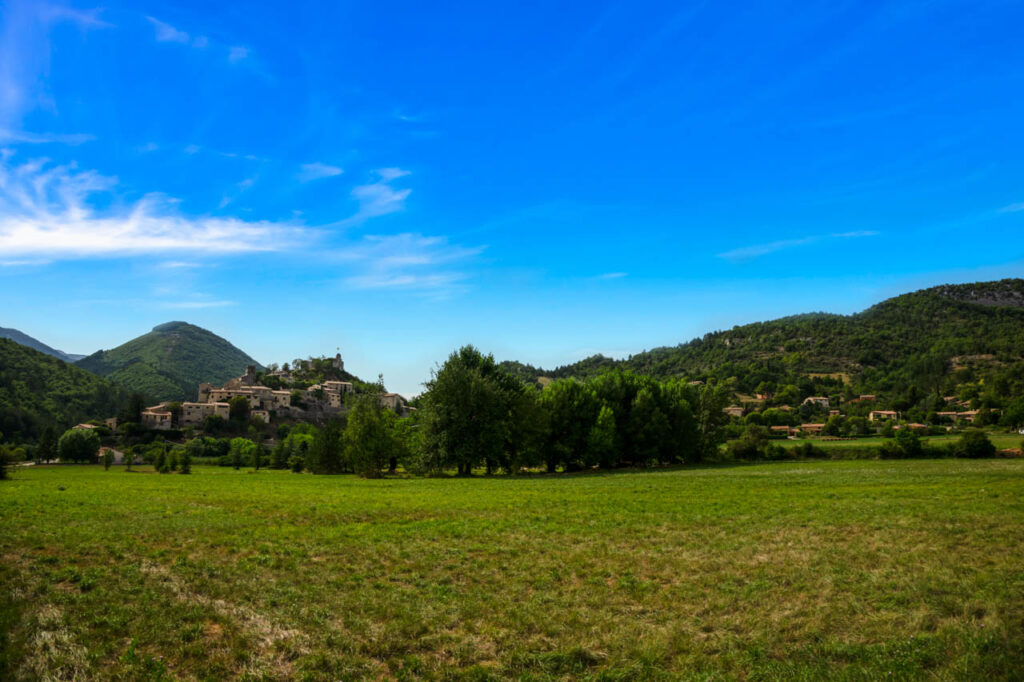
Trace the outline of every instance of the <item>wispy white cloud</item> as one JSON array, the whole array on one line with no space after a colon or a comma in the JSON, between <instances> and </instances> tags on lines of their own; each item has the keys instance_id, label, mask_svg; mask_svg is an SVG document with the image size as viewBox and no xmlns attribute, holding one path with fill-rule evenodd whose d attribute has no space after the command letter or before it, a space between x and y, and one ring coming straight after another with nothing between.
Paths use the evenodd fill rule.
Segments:
<instances>
[{"instance_id":1,"label":"wispy white cloud","mask_svg":"<svg viewBox=\"0 0 1024 682\"><path fill-rule=\"evenodd\" d=\"M187 32L180 30L169 24L159 20L151 16L146 16L146 19L155 27L155 39L159 42L172 42L188 45L191 41L191 36Z\"/></svg>"},{"instance_id":2,"label":"wispy white cloud","mask_svg":"<svg viewBox=\"0 0 1024 682\"><path fill-rule=\"evenodd\" d=\"M618 279L626 277L628 273L622 272L609 272L596 276L595 279L602 280Z\"/></svg>"},{"instance_id":3,"label":"wispy white cloud","mask_svg":"<svg viewBox=\"0 0 1024 682\"><path fill-rule=\"evenodd\" d=\"M301 170L298 176L299 182L308 182L314 180L341 175L344 172L342 168L318 162L301 165Z\"/></svg>"},{"instance_id":4,"label":"wispy white cloud","mask_svg":"<svg viewBox=\"0 0 1024 682\"><path fill-rule=\"evenodd\" d=\"M736 262L749 260L772 253L792 248L830 240L869 237L877 235L878 231L852 231L850 232L811 236L800 238L774 241L735 249L718 254L719 258Z\"/></svg>"},{"instance_id":5,"label":"wispy white cloud","mask_svg":"<svg viewBox=\"0 0 1024 682\"><path fill-rule=\"evenodd\" d=\"M1017 212L1024 211L1024 202L1020 202L1016 203L1010 204L999 209L999 212L1004 213Z\"/></svg>"},{"instance_id":6,"label":"wispy white cloud","mask_svg":"<svg viewBox=\"0 0 1024 682\"><path fill-rule=\"evenodd\" d=\"M31 133L22 131L6 130L0 130L0 143L44 144L53 143L75 146L92 141L96 139L94 135L86 134Z\"/></svg>"},{"instance_id":7,"label":"wispy white cloud","mask_svg":"<svg viewBox=\"0 0 1024 682\"><path fill-rule=\"evenodd\" d=\"M214 45L206 35L193 35L170 24L151 16L146 16L147 20L152 24L155 30L155 38L157 42L175 43L202 50L209 48ZM238 46L231 46L226 48L222 45L219 49L227 51L227 58L230 63L236 63L246 58L250 52L249 48Z\"/></svg>"},{"instance_id":8,"label":"wispy white cloud","mask_svg":"<svg viewBox=\"0 0 1024 682\"><path fill-rule=\"evenodd\" d=\"M382 168L375 171L385 182L394 180L411 174L411 171L406 170L394 167L388 167L386 168Z\"/></svg>"},{"instance_id":9,"label":"wispy white cloud","mask_svg":"<svg viewBox=\"0 0 1024 682\"><path fill-rule=\"evenodd\" d=\"M237 63L247 58L250 52L248 48L241 46L230 46L228 53L228 60L232 63Z\"/></svg>"},{"instance_id":10,"label":"wispy white cloud","mask_svg":"<svg viewBox=\"0 0 1024 682\"><path fill-rule=\"evenodd\" d=\"M196 268L201 266L200 263L188 261L167 261L158 264L156 267L164 269L176 270Z\"/></svg>"},{"instance_id":11,"label":"wispy white cloud","mask_svg":"<svg viewBox=\"0 0 1024 682\"><path fill-rule=\"evenodd\" d=\"M718 254L720 258L737 261L751 259L781 250L811 243L818 240L813 237L804 238L787 240L781 240L739 248Z\"/></svg>"},{"instance_id":12,"label":"wispy white cloud","mask_svg":"<svg viewBox=\"0 0 1024 682\"><path fill-rule=\"evenodd\" d=\"M375 235L365 237L360 243L333 253L338 260L350 263L359 271L345 279L345 284L352 288L416 291L433 295L454 293L470 275L459 268L481 253L485 247L466 247L450 244L446 238L408 233L387 236Z\"/></svg>"},{"instance_id":13,"label":"wispy white cloud","mask_svg":"<svg viewBox=\"0 0 1024 682\"><path fill-rule=\"evenodd\" d=\"M223 209L252 187L256 182L259 177L250 177L236 183L232 189L224 194L218 206L219 209Z\"/></svg>"},{"instance_id":14,"label":"wispy white cloud","mask_svg":"<svg viewBox=\"0 0 1024 682\"><path fill-rule=\"evenodd\" d=\"M71 22L84 29L95 28L109 28L115 25L101 19L100 15L104 12L104 8L78 9L56 4L38 3L40 18L46 23L64 21Z\"/></svg>"},{"instance_id":15,"label":"wispy white cloud","mask_svg":"<svg viewBox=\"0 0 1024 682\"><path fill-rule=\"evenodd\" d=\"M27 267L47 265L53 262L47 259L16 259L14 260L6 260L0 261L0 267Z\"/></svg>"},{"instance_id":16,"label":"wispy white cloud","mask_svg":"<svg viewBox=\"0 0 1024 682\"><path fill-rule=\"evenodd\" d=\"M401 211L405 208L405 201L411 193L411 189L396 189L390 184L395 180L407 176L411 172L398 168L382 168L374 172L381 178L376 182L352 188L351 195L358 202L359 206L355 214L341 223L346 224L357 224L373 218Z\"/></svg>"},{"instance_id":17,"label":"wispy white cloud","mask_svg":"<svg viewBox=\"0 0 1024 682\"><path fill-rule=\"evenodd\" d=\"M449 290L466 278L465 273L451 273L425 274L379 274L379 273L359 275L348 278L347 283L355 289L393 289L412 290L436 292L440 289L445 289Z\"/></svg>"},{"instance_id":18,"label":"wispy white cloud","mask_svg":"<svg viewBox=\"0 0 1024 682\"><path fill-rule=\"evenodd\" d=\"M202 148L195 144L188 144L183 150L185 154L189 155L193 155L199 152Z\"/></svg>"},{"instance_id":19,"label":"wispy white cloud","mask_svg":"<svg viewBox=\"0 0 1024 682\"><path fill-rule=\"evenodd\" d=\"M38 258L59 259L195 252L209 254L283 250L310 243L317 235L302 225L264 221L247 221L232 217L188 216L181 214L176 201L158 194L149 194L135 201L125 202L115 193L116 179L70 165L55 165L44 159L34 159L12 166L10 155L5 155L0 163L0 252L11 259ZM110 200L103 210L95 208L93 199L102 196Z\"/></svg>"},{"instance_id":20,"label":"wispy white cloud","mask_svg":"<svg viewBox=\"0 0 1024 682\"><path fill-rule=\"evenodd\" d=\"M183 214L177 200L153 192L136 199L126 198L114 177L38 158L17 162L17 153L7 149L0 154L0 253L7 267L77 259L145 256L158 261L151 267L176 281L190 269L200 266L204 257L263 252L312 253L336 265L342 283L351 289L398 291L443 298L466 288L472 273L470 266L486 247L452 244L444 237L412 233L360 236L294 222L250 221L235 217L193 216ZM361 219L399 209L407 190L387 189L384 177L397 178L407 174L398 170L381 174L379 184L396 195L363 205ZM180 297L166 304L184 308L205 308L231 304L211 297ZM253 185L252 177L237 184L240 192Z\"/></svg>"}]
</instances>

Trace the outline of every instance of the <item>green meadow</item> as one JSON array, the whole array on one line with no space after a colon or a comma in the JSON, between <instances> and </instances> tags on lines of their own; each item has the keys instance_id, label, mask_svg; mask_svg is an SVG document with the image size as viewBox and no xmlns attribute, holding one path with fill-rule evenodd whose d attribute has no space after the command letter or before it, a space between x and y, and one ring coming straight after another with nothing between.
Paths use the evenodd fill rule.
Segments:
<instances>
[{"instance_id":1,"label":"green meadow","mask_svg":"<svg viewBox=\"0 0 1024 682\"><path fill-rule=\"evenodd\" d=\"M1021 679L1024 669L1024 460L951 460L802 462L578 475L376 480L197 467L191 476L73 466L25 468L0 487L0 679L525 679L866 680L889 679Z\"/></svg>"},{"instance_id":2,"label":"green meadow","mask_svg":"<svg viewBox=\"0 0 1024 682\"><path fill-rule=\"evenodd\" d=\"M877 448L886 442L893 440L878 436L834 440L819 438L795 439L778 439L771 441L787 448L791 448L808 443L827 451L833 449L841 450L848 449ZM989 432L986 435L999 450L1011 450L1020 449L1024 438L1021 434ZM960 437L959 433L954 435L928 436L922 436L920 441L924 444L934 446L950 446L956 443Z\"/></svg>"}]
</instances>

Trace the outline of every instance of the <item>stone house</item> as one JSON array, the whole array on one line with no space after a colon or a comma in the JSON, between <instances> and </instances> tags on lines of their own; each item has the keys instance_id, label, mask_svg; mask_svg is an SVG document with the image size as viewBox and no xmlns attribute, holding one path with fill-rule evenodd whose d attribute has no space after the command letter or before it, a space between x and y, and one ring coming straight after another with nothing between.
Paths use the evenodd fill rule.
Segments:
<instances>
[{"instance_id":1,"label":"stone house","mask_svg":"<svg viewBox=\"0 0 1024 682\"><path fill-rule=\"evenodd\" d=\"M229 417L229 403L225 402L209 402L205 403L193 402L184 402L182 405L182 412L181 419L182 425L190 426L201 425L205 422L206 417L212 415L218 415L227 420Z\"/></svg>"},{"instance_id":2,"label":"stone house","mask_svg":"<svg viewBox=\"0 0 1024 682\"><path fill-rule=\"evenodd\" d=\"M142 424L147 428L153 430L170 430L173 426L173 415L167 408L168 402L145 408L141 413Z\"/></svg>"}]
</instances>

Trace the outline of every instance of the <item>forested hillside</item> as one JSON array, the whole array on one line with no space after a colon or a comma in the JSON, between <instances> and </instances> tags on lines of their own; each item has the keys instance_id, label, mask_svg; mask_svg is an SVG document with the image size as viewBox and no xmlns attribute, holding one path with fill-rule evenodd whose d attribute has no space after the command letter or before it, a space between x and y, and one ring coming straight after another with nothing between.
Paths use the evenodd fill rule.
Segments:
<instances>
[{"instance_id":1,"label":"forested hillside","mask_svg":"<svg viewBox=\"0 0 1024 682\"><path fill-rule=\"evenodd\" d=\"M845 389L869 393L952 392L964 384L984 385L1004 395L1024 393L1024 280L1013 279L975 284L941 286L892 298L851 316L814 313L740 326L712 333L678 346L658 348L620 360L597 356L549 371L514 362L504 363L505 368L525 379L595 376L612 368L623 368L661 378L680 377L692 380L733 380L737 391L751 393L760 389L774 393L792 385L804 393Z\"/></svg>"},{"instance_id":2,"label":"forested hillside","mask_svg":"<svg viewBox=\"0 0 1024 682\"><path fill-rule=\"evenodd\" d=\"M143 395L153 401L195 399L199 382L208 382L218 385L241 374L247 365L259 365L249 356L226 340L202 328L183 322L170 322L156 327L150 332L111 350L100 351L79 361L79 367L100 375Z\"/></svg>"},{"instance_id":3,"label":"forested hillside","mask_svg":"<svg viewBox=\"0 0 1024 682\"><path fill-rule=\"evenodd\" d=\"M47 426L63 428L85 420L114 416L126 399L126 391L102 378L59 359L3 338L0 342L0 430L7 441L18 442L37 438Z\"/></svg>"}]
</instances>

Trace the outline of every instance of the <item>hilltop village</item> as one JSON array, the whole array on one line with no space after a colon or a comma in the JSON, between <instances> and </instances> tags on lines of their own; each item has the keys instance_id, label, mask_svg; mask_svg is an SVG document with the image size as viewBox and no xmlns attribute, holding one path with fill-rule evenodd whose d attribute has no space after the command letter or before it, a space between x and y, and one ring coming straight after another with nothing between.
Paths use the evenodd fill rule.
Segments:
<instances>
[{"instance_id":1,"label":"hilltop village","mask_svg":"<svg viewBox=\"0 0 1024 682\"><path fill-rule=\"evenodd\" d=\"M258 374L255 365L248 365L244 374L217 387L207 383L199 383L197 400L178 403L167 401L145 408L141 413L141 424L149 429L162 430L203 426L210 417L229 420L232 399L241 398L247 401L249 416L269 424L283 421L308 422L321 422L346 410L346 396L354 394L356 389L352 381L328 380L305 386L288 369L274 369L262 375ZM402 396L396 393L381 393L379 397L382 406L406 417L411 409ZM339 354L329 362L338 375L344 373L344 364ZM260 383L261 378L280 389Z\"/></svg>"}]
</instances>

